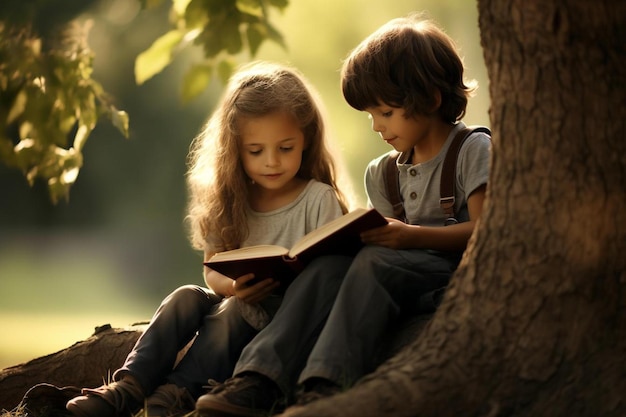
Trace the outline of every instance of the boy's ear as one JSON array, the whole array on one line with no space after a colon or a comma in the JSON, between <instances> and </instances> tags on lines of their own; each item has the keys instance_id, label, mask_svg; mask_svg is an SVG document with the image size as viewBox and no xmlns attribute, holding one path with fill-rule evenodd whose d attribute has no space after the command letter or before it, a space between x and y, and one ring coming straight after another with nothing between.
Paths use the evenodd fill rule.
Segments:
<instances>
[{"instance_id":1,"label":"boy's ear","mask_svg":"<svg viewBox=\"0 0 626 417\"><path fill-rule=\"evenodd\" d=\"M436 113L439 109L441 107L442 101L442 97L441 92L438 88L433 91L433 104L430 110L432 114L433 113Z\"/></svg>"}]
</instances>

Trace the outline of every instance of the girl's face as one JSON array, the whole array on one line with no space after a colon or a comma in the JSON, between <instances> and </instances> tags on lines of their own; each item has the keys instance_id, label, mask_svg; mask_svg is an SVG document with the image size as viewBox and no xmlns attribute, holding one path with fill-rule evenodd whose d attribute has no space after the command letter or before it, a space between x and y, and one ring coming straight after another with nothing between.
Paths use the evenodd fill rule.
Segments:
<instances>
[{"instance_id":1,"label":"girl's face","mask_svg":"<svg viewBox=\"0 0 626 417\"><path fill-rule=\"evenodd\" d=\"M239 128L241 135L240 157L245 171L249 178L261 187L267 190L277 191L290 186L300 168L305 144L304 134L292 116L285 112L280 111L259 117L242 119L239 123Z\"/></svg>"},{"instance_id":2,"label":"girl's face","mask_svg":"<svg viewBox=\"0 0 626 417\"><path fill-rule=\"evenodd\" d=\"M383 140L400 152L407 152L424 140L428 134L432 121L431 117L419 114L408 118L405 117L405 112L403 108L382 104L378 106L365 109L369 116L372 122L372 129L380 135Z\"/></svg>"}]
</instances>

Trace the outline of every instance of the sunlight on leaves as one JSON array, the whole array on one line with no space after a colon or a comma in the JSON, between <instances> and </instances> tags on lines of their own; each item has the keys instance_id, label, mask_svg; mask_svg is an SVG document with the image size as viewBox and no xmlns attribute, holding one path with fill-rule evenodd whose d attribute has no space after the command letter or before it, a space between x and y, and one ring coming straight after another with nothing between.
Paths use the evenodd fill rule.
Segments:
<instances>
[{"instance_id":1,"label":"sunlight on leaves","mask_svg":"<svg viewBox=\"0 0 626 417\"><path fill-rule=\"evenodd\" d=\"M139 54L135 62L135 81L140 85L164 69L171 62L175 48L180 44L184 37L184 32L177 30L171 30L157 39L147 50Z\"/></svg>"},{"instance_id":2,"label":"sunlight on leaves","mask_svg":"<svg viewBox=\"0 0 626 417\"><path fill-rule=\"evenodd\" d=\"M211 2L187 0L172 0L171 13L171 28L152 45L138 56L135 63L135 78L137 83L141 84L161 71L173 61L174 53L192 46L198 46L202 48L206 62L197 68L192 68L184 77L182 91L182 99L185 103L197 96L208 87L211 78L202 67L207 65L216 68L218 76L222 83L226 83L234 67L228 58L236 57L247 49L251 57L255 57L264 40L270 40L287 49L282 36L268 21L269 8L276 8L282 11L288 4L288 0L240 0L224 2Z\"/></svg>"},{"instance_id":3,"label":"sunlight on leaves","mask_svg":"<svg viewBox=\"0 0 626 417\"><path fill-rule=\"evenodd\" d=\"M86 125L82 124L80 124L77 130L74 140L74 146L78 151L82 150L89 134L91 132L92 128L90 128Z\"/></svg>"},{"instance_id":4,"label":"sunlight on leaves","mask_svg":"<svg viewBox=\"0 0 626 417\"><path fill-rule=\"evenodd\" d=\"M213 66L207 63L206 63L192 65L192 66L185 75L183 80L182 95L183 102L187 103L198 96L200 94L206 89L210 82L213 71Z\"/></svg>"},{"instance_id":5,"label":"sunlight on leaves","mask_svg":"<svg viewBox=\"0 0 626 417\"><path fill-rule=\"evenodd\" d=\"M179 16L183 16L191 0L172 0L173 5L172 6L173 11Z\"/></svg>"},{"instance_id":6,"label":"sunlight on leaves","mask_svg":"<svg viewBox=\"0 0 626 417\"><path fill-rule=\"evenodd\" d=\"M110 117L113 125L127 138L129 137L129 117L126 111L117 110L113 105L111 107Z\"/></svg>"},{"instance_id":7,"label":"sunlight on leaves","mask_svg":"<svg viewBox=\"0 0 626 417\"><path fill-rule=\"evenodd\" d=\"M58 43L50 42L46 49L42 49L42 41L28 27L7 27L0 22L0 54L3 58L0 64L0 96L6 107L0 111L0 126L6 136L2 137L0 149L0 162L9 167L21 170L31 187L38 178L47 182L51 201L55 203L61 199L69 197L69 190L78 177L83 161L82 151L87 139L102 115L109 115L115 126L128 137L128 119L126 114L118 111L108 102L108 98L102 87L91 78L93 54L86 44L89 21L83 25L69 24Z\"/></svg>"},{"instance_id":8,"label":"sunlight on leaves","mask_svg":"<svg viewBox=\"0 0 626 417\"><path fill-rule=\"evenodd\" d=\"M9 113L7 117L7 124L10 124L15 121L15 119L23 113L26 107L26 103L28 99L28 96L24 90L20 90L15 99Z\"/></svg>"},{"instance_id":9,"label":"sunlight on leaves","mask_svg":"<svg viewBox=\"0 0 626 417\"><path fill-rule=\"evenodd\" d=\"M263 11L262 4L259 0L237 0L236 5L237 9L243 13L251 15L258 17L262 17L264 13Z\"/></svg>"}]
</instances>

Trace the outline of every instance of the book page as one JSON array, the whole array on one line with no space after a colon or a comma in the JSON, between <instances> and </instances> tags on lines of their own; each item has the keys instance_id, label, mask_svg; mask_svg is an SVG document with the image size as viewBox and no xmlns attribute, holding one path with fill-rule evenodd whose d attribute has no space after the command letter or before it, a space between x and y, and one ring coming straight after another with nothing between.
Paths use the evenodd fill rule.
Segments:
<instances>
[{"instance_id":1,"label":"book page","mask_svg":"<svg viewBox=\"0 0 626 417\"><path fill-rule=\"evenodd\" d=\"M210 258L209 262L218 262L242 259L247 259L274 256L280 256L288 254L288 249L279 246L271 245L258 245L256 246L246 247L238 249L217 253Z\"/></svg>"}]
</instances>

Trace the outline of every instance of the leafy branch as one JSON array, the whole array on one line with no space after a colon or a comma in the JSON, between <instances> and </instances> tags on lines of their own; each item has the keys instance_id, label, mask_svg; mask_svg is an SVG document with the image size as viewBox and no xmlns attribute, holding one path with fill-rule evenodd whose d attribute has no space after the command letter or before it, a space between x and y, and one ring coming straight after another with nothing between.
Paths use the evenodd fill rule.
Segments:
<instances>
[{"instance_id":1,"label":"leafy branch","mask_svg":"<svg viewBox=\"0 0 626 417\"><path fill-rule=\"evenodd\" d=\"M32 29L36 8L31 4L8 2L0 6L0 105L0 162L9 167L21 170L31 186L39 179L46 181L52 203L57 203L61 199L68 199L71 186L75 183L83 163L82 151L89 136L102 118L109 119L125 138L129 136L129 118L126 112L117 109L99 83L92 78L94 54L86 43L90 23L78 24L68 15L68 22L60 22L63 30L49 31L43 36ZM182 98L186 102L198 96L209 84L215 74L223 83L231 76L235 65L234 57L247 49L251 57L255 56L264 41L269 40L285 47L281 34L271 25L268 15L271 8L283 11L287 6L289 0L171 0L169 29L136 58L135 77L137 84L142 84L168 66L183 49L197 45L203 49L204 59L190 67L182 81ZM163 0L141 0L145 10L161 4ZM23 10L30 11L15 19L16 5L24 6Z\"/></svg>"},{"instance_id":2,"label":"leafy branch","mask_svg":"<svg viewBox=\"0 0 626 417\"><path fill-rule=\"evenodd\" d=\"M232 58L243 51L246 46L253 58L264 41L270 40L285 48L284 40L279 32L269 22L268 12L272 7L282 11L287 7L288 0L172 0L170 15L171 29L161 36L145 51L138 56L135 63L135 81L140 85L161 71L172 62L175 56L184 49L191 46L202 46L204 53L204 60L191 66L185 75L183 81L182 95L183 101L188 102L204 91L215 73L224 84L232 73L235 64ZM152 7L158 4L159 0L144 0L144 7Z\"/></svg>"},{"instance_id":3,"label":"leafy branch","mask_svg":"<svg viewBox=\"0 0 626 417\"><path fill-rule=\"evenodd\" d=\"M91 78L93 67L93 54L84 41L88 24L83 27L72 25L55 39L46 41L55 46L43 48L43 41L27 27L10 27L0 21L0 158L6 166L21 169L31 186L37 178L47 181L51 199L55 203L62 198L68 198L70 186L74 183L83 164L82 151L86 141L102 116L108 117L124 136L128 137L128 115L111 104L100 84Z\"/></svg>"}]
</instances>

